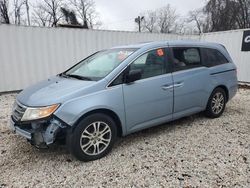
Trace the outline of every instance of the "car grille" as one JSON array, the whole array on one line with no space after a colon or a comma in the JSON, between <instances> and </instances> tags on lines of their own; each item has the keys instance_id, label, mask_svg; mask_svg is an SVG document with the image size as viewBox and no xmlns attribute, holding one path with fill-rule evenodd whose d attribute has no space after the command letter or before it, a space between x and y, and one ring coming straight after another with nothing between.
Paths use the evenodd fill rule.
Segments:
<instances>
[{"instance_id":1,"label":"car grille","mask_svg":"<svg viewBox=\"0 0 250 188\"><path fill-rule=\"evenodd\" d=\"M22 105L17 102L15 102L13 107L12 116L13 120L15 121L19 121L21 120L23 116L25 111L26 111L27 108L26 107Z\"/></svg>"}]
</instances>

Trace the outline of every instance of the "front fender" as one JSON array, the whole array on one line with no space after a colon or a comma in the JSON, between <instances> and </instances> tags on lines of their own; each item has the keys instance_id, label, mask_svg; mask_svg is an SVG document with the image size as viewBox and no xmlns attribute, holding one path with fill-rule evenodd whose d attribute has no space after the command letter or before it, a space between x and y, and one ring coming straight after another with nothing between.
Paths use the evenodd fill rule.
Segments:
<instances>
[{"instance_id":1,"label":"front fender","mask_svg":"<svg viewBox=\"0 0 250 188\"><path fill-rule=\"evenodd\" d=\"M61 105L59 109L55 112L55 115L69 125L72 126L85 114L89 112L94 110L105 109L113 111L119 118L120 120L123 132L124 134L127 130L126 131L125 120L125 114L123 98L123 93L122 86L115 86L117 87L110 88L106 88L103 90L87 95L78 97L70 100Z\"/></svg>"}]
</instances>

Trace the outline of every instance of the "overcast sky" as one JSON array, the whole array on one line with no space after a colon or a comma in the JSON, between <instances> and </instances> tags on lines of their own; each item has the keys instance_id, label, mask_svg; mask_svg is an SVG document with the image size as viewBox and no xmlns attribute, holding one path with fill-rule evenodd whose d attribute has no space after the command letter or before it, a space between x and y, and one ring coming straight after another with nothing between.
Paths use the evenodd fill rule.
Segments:
<instances>
[{"instance_id":1,"label":"overcast sky","mask_svg":"<svg viewBox=\"0 0 250 188\"><path fill-rule=\"evenodd\" d=\"M168 3L177 10L177 13L184 17L190 10L193 10L201 7L205 4L205 0L95 0L96 4L96 9L100 14L100 18L103 23L102 29L123 30L133 31L136 27L134 20L139 14L141 12L148 10L156 9L168 4Z\"/></svg>"}]
</instances>

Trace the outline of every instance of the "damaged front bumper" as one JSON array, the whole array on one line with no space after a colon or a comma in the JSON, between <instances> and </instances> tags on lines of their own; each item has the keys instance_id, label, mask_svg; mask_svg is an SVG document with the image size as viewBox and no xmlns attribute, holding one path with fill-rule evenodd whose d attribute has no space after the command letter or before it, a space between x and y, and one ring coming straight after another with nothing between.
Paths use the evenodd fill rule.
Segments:
<instances>
[{"instance_id":1,"label":"damaged front bumper","mask_svg":"<svg viewBox=\"0 0 250 188\"><path fill-rule=\"evenodd\" d=\"M13 117L11 117L10 124L11 129L16 133L21 136L26 138L31 144L39 148L47 148L49 144L53 144L56 140L57 139L64 139L66 134L66 128L69 126L62 121L58 118L54 116L51 117L43 120L32 121L30 122L20 122L15 121Z\"/></svg>"}]
</instances>

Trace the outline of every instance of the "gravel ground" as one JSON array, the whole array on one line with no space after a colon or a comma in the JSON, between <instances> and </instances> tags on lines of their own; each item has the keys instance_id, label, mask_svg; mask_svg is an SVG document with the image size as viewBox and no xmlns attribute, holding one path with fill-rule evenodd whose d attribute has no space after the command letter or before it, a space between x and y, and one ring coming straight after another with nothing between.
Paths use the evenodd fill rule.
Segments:
<instances>
[{"instance_id":1,"label":"gravel ground","mask_svg":"<svg viewBox=\"0 0 250 188\"><path fill-rule=\"evenodd\" d=\"M86 163L80 162L74 159L66 150L63 146L57 147L53 147L47 150L38 150L29 145L25 139L11 133L8 129L8 121L11 107L16 94L0 95L0 187L57 187L61 186L70 187L187 187L250 187L250 90L240 90L236 97L228 104L225 113L221 118L212 120L206 118L201 114L189 117L164 125L153 128L119 139L112 152L106 157L100 160Z\"/></svg>"}]
</instances>

